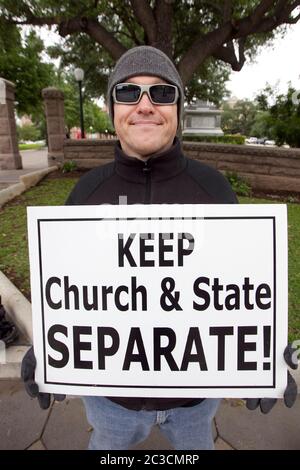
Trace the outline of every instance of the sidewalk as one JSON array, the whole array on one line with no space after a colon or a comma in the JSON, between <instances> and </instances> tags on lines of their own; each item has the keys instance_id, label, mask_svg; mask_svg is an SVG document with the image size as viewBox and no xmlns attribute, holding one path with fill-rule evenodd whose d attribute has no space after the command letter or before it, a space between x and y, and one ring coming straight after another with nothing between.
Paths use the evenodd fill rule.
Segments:
<instances>
[{"instance_id":1,"label":"sidewalk","mask_svg":"<svg viewBox=\"0 0 300 470\"><path fill-rule=\"evenodd\" d=\"M48 162L47 158L48 150L46 149L41 150L26 150L20 152L22 161L23 168L19 170L0 170L0 190L5 188L13 184L19 183L19 177L22 175L27 174L39 169L48 168Z\"/></svg>"},{"instance_id":2,"label":"sidewalk","mask_svg":"<svg viewBox=\"0 0 300 470\"><path fill-rule=\"evenodd\" d=\"M1 418L0 433L0 449L13 450L27 449L32 450L79 450L87 448L91 429L86 419L83 405L80 399L68 397L65 401L53 403L51 408L45 411L40 409L37 400L29 398L20 381L0 381L0 414ZM214 436L217 450L293 450L300 450L300 394L292 410L284 407L281 399L268 415L264 415L259 411L249 411L239 400L223 400L215 420L214 429ZM143 450L173 450L169 443L156 426L146 441L133 448Z\"/></svg>"}]
</instances>

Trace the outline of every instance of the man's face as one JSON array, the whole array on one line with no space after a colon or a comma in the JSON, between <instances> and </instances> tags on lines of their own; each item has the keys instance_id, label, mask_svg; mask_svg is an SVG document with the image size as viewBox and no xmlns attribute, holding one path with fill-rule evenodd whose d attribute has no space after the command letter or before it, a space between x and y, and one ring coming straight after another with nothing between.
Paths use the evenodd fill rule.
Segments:
<instances>
[{"instance_id":1,"label":"man's face","mask_svg":"<svg viewBox=\"0 0 300 470\"><path fill-rule=\"evenodd\" d=\"M128 155L144 160L151 154L164 151L171 147L177 130L177 104L169 105L153 105L145 92L137 104L124 104L114 103L114 124L116 132L121 144L122 150ZM136 76L126 80L131 83L152 85L151 84L167 83L158 77L146 76Z\"/></svg>"}]
</instances>

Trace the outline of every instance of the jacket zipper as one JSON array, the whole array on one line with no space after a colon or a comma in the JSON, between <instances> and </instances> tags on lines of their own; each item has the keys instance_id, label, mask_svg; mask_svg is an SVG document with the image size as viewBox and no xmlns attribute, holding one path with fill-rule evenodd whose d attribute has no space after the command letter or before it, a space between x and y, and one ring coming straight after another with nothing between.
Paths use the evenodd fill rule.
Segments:
<instances>
[{"instance_id":1,"label":"jacket zipper","mask_svg":"<svg viewBox=\"0 0 300 470\"><path fill-rule=\"evenodd\" d=\"M148 166L148 161L144 162L143 172L146 178L145 199L144 202L144 204L150 204L151 194L151 168L152 167Z\"/></svg>"}]
</instances>

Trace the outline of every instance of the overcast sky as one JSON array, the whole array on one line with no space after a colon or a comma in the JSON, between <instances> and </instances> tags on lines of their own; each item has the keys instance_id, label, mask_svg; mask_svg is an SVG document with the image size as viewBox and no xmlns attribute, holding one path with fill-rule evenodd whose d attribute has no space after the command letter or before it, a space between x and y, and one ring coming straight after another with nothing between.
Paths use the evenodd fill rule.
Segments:
<instances>
[{"instance_id":1,"label":"overcast sky","mask_svg":"<svg viewBox=\"0 0 300 470\"><path fill-rule=\"evenodd\" d=\"M232 72L230 82L228 82L227 87L233 95L239 98L252 98L264 87L267 82L274 86L278 84L277 88L281 92L286 92L288 81L291 81L293 86L300 90L300 21L296 25L291 25L290 29L284 38L275 40L274 45L272 49L266 48L258 55L254 64L245 64L240 72Z\"/></svg>"},{"instance_id":2,"label":"overcast sky","mask_svg":"<svg viewBox=\"0 0 300 470\"><path fill-rule=\"evenodd\" d=\"M263 48L261 52L257 57L255 63L251 64L245 64L240 72L231 72L231 81L226 84L233 97L251 99L261 90L262 90L267 82L277 87L280 92L285 92L287 89L287 84L290 80L295 88L300 90L300 21L296 25L291 25L287 34L282 38L275 39L273 48ZM58 35L46 28L40 28L39 31L46 45L50 45L57 41Z\"/></svg>"}]
</instances>

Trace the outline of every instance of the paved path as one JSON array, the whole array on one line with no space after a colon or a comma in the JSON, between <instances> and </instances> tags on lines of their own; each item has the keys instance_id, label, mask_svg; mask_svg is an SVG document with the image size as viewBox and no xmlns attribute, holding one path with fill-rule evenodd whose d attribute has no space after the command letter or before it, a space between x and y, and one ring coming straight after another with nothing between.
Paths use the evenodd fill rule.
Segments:
<instances>
[{"instance_id":1,"label":"paved path","mask_svg":"<svg viewBox=\"0 0 300 470\"><path fill-rule=\"evenodd\" d=\"M68 398L62 402L55 402L50 409L45 411L40 409L36 400L28 397L20 381L0 381L0 414L1 418L0 431L0 449L13 450L27 449L56 450L66 449L75 450L86 449L91 432L91 428L86 419L82 401L78 398ZM300 394L298 400L292 409L286 409L280 400L269 414L263 415L259 410L253 411L248 411L241 400L223 400L216 417L214 428L215 445L217 450L276 450L300 450ZM148 450L172 450L171 445L161 433L156 426L147 439L133 449Z\"/></svg>"},{"instance_id":2,"label":"paved path","mask_svg":"<svg viewBox=\"0 0 300 470\"><path fill-rule=\"evenodd\" d=\"M12 184L19 183L19 177L25 174L30 173L36 170L48 167L47 155L48 151L46 148L41 150L28 150L20 152L22 161L23 168L19 170L0 170L0 190L5 188Z\"/></svg>"}]
</instances>

